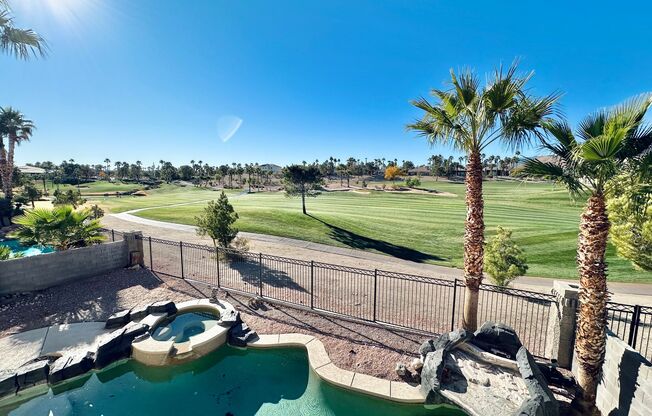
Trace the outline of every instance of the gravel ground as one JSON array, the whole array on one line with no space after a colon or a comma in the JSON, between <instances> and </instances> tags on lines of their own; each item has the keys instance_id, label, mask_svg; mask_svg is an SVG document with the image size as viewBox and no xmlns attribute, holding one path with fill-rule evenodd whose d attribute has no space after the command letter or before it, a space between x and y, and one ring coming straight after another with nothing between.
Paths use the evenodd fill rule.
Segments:
<instances>
[{"instance_id":1,"label":"gravel ground","mask_svg":"<svg viewBox=\"0 0 652 416\"><path fill-rule=\"evenodd\" d=\"M145 269L120 270L66 285L52 288L36 293L0 300L0 337L19 332L55 324L103 320L115 311L153 302L159 300L170 300L179 301L210 296L210 289L202 285L195 285L179 279L156 275ZM241 312L244 321L260 334L297 332L316 336L323 342L333 362L339 367L391 380L399 380L394 371L395 362L409 362L415 356L423 337L327 317L291 308L266 304L258 310L248 308L246 298L221 293Z\"/></svg>"}]
</instances>

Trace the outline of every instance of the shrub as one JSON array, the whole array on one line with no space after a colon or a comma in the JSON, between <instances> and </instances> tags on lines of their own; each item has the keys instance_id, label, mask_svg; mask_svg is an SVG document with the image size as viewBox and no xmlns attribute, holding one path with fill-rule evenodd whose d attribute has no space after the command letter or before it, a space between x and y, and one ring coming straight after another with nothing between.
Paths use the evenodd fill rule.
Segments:
<instances>
[{"instance_id":1,"label":"shrub","mask_svg":"<svg viewBox=\"0 0 652 416\"><path fill-rule=\"evenodd\" d=\"M421 186L421 183L420 178L416 177L417 178L408 178L406 181L406 186L410 187L408 188L413 188Z\"/></svg>"},{"instance_id":2,"label":"shrub","mask_svg":"<svg viewBox=\"0 0 652 416\"><path fill-rule=\"evenodd\" d=\"M55 190L53 194L54 198L52 201L53 205L71 205L74 209L83 204L87 201L80 196L82 195L78 192L73 190L69 190L65 191Z\"/></svg>"},{"instance_id":3,"label":"shrub","mask_svg":"<svg viewBox=\"0 0 652 416\"><path fill-rule=\"evenodd\" d=\"M96 204L95 204L90 207L91 214L91 218L94 219L99 219L104 216L105 211Z\"/></svg>"},{"instance_id":4,"label":"shrub","mask_svg":"<svg viewBox=\"0 0 652 416\"><path fill-rule=\"evenodd\" d=\"M230 203L229 203L227 195L223 191L217 201L210 201L205 209L203 214L195 218L197 229L197 234L201 236L209 236L212 240L215 247L219 246L225 248L229 247L232 241L236 238L238 231L233 225L239 217Z\"/></svg>"},{"instance_id":5,"label":"shrub","mask_svg":"<svg viewBox=\"0 0 652 416\"><path fill-rule=\"evenodd\" d=\"M388 166L385 170L384 177L385 180L389 180L393 181L400 176L402 172L401 171L397 166L391 165L392 166Z\"/></svg>"},{"instance_id":6,"label":"shrub","mask_svg":"<svg viewBox=\"0 0 652 416\"><path fill-rule=\"evenodd\" d=\"M495 284L501 287L506 287L517 277L525 274L528 268L526 258L523 252L520 248L512 239L512 231L499 226L496 234L486 246L484 262L485 270L488 273Z\"/></svg>"}]
</instances>

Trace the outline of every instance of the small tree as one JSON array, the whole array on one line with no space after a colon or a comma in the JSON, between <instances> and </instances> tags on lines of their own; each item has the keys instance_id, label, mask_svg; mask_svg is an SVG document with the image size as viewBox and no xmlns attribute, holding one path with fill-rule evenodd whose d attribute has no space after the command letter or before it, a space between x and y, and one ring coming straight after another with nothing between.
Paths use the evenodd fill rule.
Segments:
<instances>
[{"instance_id":1,"label":"small tree","mask_svg":"<svg viewBox=\"0 0 652 416\"><path fill-rule=\"evenodd\" d=\"M52 201L53 205L57 206L60 205L70 205L75 209L79 206L84 204L87 201L83 198L82 198L80 193L71 189L67 190L68 191L55 190L53 194L54 198Z\"/></svg>"},{"instance_id":2,"label":"small tree","mask_svg":"<svg viewBox=\"0 0 652 416\"><path fill-rule=\"evenodd\" d=\"M528 268L526 258L522 250L512 239L512 231L499 226L495 237L486 245L484 258L485 266L485 270L491 277L494 283L501 287L506 287L517 277L525 274Z\"/></svg>"},{"instance_id":3,"label":"small tree","mask_svg":"<svg viewBox=\"0 0 652 416\"><path fill-rule=\"evenodd\" d=\"M212 240L215 247L219 246L225 248L229 247L232 241L236 238L238 231L233 225L239 217L230 203L226 194L223 190L217 201L210 201L205 209L203 214L195 218L197 229L197 234L201 236L209 236Z\"/></svg>"},{"instance_id":4,"label":"small tree","mask_svg":"<svg viewBox=\"0 0 652 416\"><path fill-rule=\"evenodd\" d=\"M320 190L323 183L323 179L318 167L314 165L291 165L284 168L282 172L283 176L282 180L285 188L286 196L290 197L297 196L301 196L302 200L302 210L303 214L307 214L305 202L305 197L316 197L320 194Z\"/></svg>"},{"instance_id":5,"label":"small tree","mask_svg":"<svg viewBox=\"0 0 652 416\"><path fill-rule=\"evenodd\" d=\"M401 172L401 171L398 167L394 165L389 165L385 170L384 176L385 180L391 180L393 183L396 179L396 178L400 176Z\"/></svg>"},{"instance_id":6,"label":"small tree","mask_svg":"<svg viewBox=\"0 0 652 416\"><path fill-rule=\"evenodd\" d=\"M33 185L29 184L24 187L23 194L24 197L31 202L32 208L36 207L35 206L35 201L39 200L41 198L42 194L40 190L38 189Z\"/></svg>"}]
</instances>

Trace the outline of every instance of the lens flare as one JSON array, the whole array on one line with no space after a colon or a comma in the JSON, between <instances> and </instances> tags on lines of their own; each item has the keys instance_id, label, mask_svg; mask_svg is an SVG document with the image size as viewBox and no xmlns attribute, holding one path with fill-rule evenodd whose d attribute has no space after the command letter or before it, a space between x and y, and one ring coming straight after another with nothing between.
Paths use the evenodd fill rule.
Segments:
<instances>
[{"instance_id":1,"label":"lens flare","mask_svg":"<svg viewBox=\"0 0 652 416\"><path fill-rule=\"evenodd\" d=\"M236 116L230 115L218 117L217 123L218 137L224 142L226 142L232 138L238 130L242 124L243 120Z\"/></svg>"}]
</instances>

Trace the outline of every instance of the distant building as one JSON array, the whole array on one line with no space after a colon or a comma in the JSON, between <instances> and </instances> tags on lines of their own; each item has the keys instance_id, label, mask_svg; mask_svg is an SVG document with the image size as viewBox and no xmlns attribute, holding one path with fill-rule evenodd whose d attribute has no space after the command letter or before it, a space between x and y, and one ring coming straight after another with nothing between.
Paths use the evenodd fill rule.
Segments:
<instances>
[{"instance_id":1,"label":"distant building","mask_svg":"<svg viewBox=\"0 0 652 416\"><path fill-rule=\"evenodd\" d=\"M17 168L22 174L33 175L45 174L47 170L38 167L26 165L27 166L17 166Z\"/></svg>"},{"instance_id":2,"label":"distant building","mask_svg":"<svg viewBox=\"0 0 652 416\"><path fill-rule=\"evenodd\" d=\"M274 174L280 173L282 171L282 167L278 165L274 164L262 164L264 165L260 165L260 169L267 172Z\"/></svg>"},{"instance_id":3,"label":"distant building","mask_svg":"<svg viewBox=\"0 0 652 416\"><path fill-rule=\"evenodd\" d=\"M407 174L410 176L425 176L430 174L430 169L427 165L423 165L408 170Z\"/></svg>"}]
</instances>

